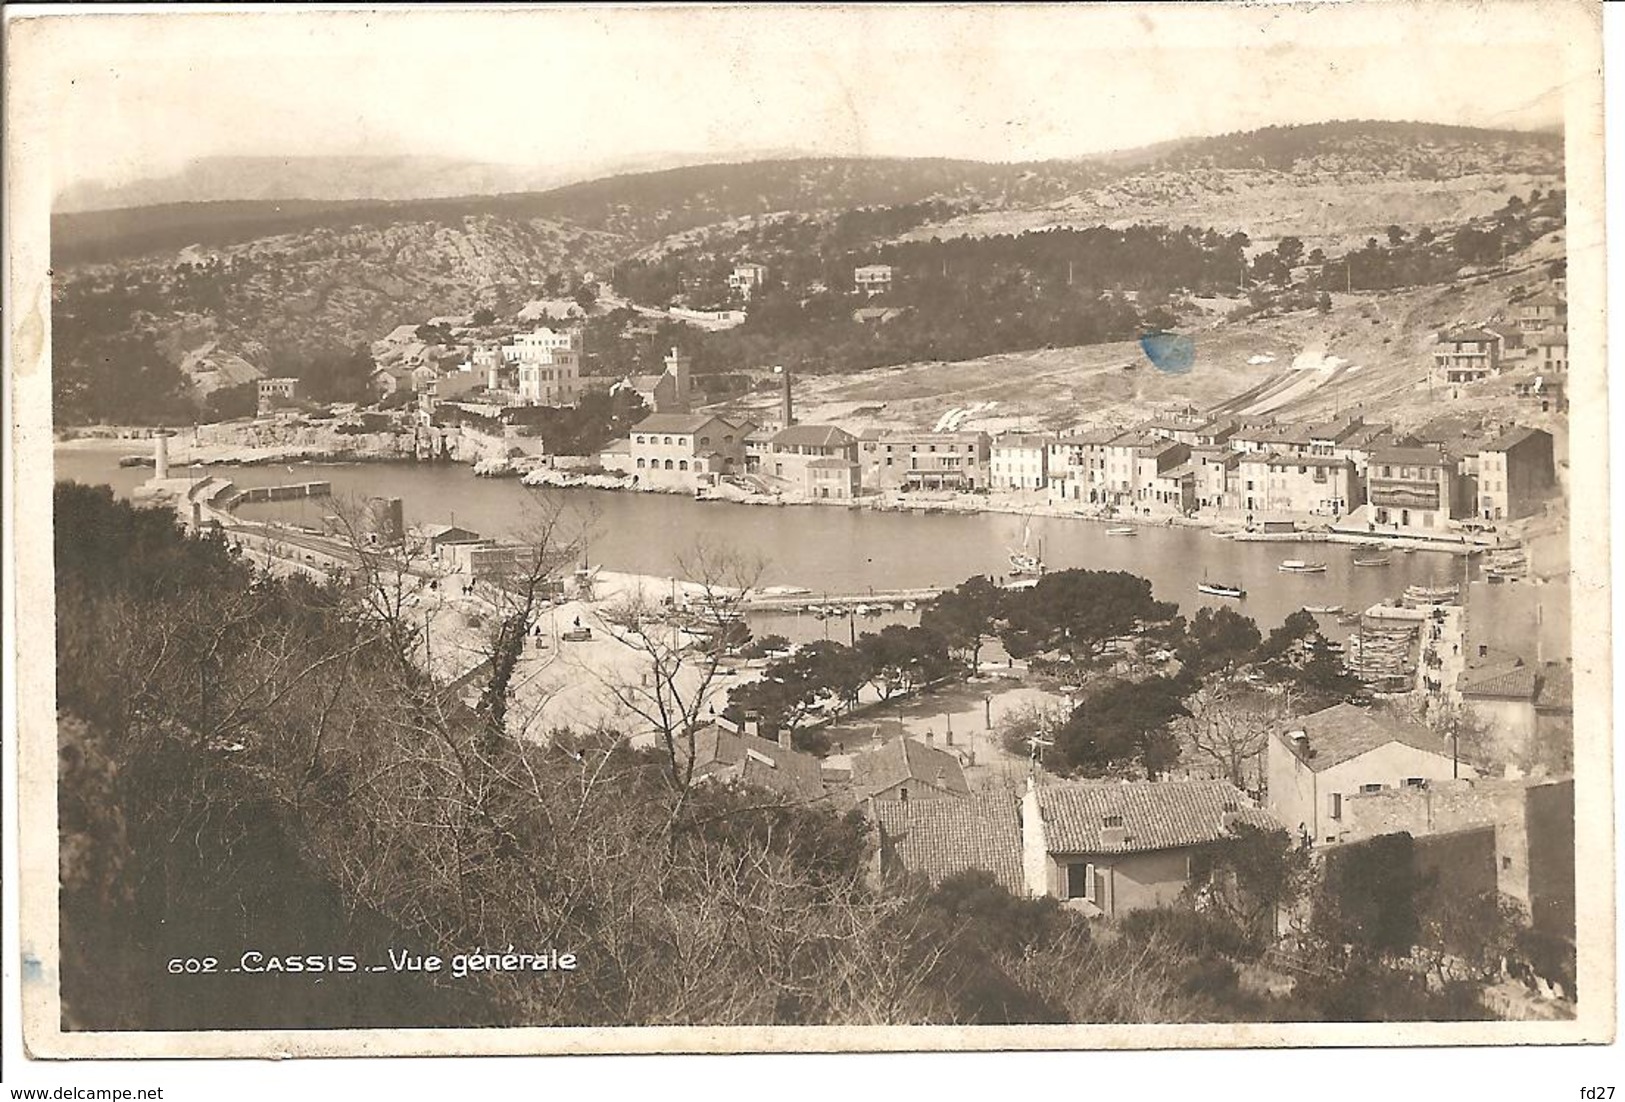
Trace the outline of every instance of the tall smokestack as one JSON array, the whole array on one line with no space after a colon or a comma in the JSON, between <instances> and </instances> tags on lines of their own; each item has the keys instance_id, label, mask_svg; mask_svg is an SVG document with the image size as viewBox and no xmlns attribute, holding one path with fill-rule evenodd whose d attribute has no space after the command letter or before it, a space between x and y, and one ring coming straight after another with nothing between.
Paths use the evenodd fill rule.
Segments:
<instances>
[{"instance_id":1,"label":"tall smokestack","mask_svg":"<svg viewBox=\"0 0 1625 1102\"><path fill-rule=\"evenodd\" d=\"M794 424L792 390L791 373L788 368L780 366L775 368L775 372L779 373L782 378L781 409L781 418L783 427L787 428Z\"/></svg>"},{"instance_id":2,"label":"tall smokestack","mask_svg":"<svg viewBox=\"0 0 1625 1102\"><path fill-rule=\"evenodd\" d=\"M169 478L169 471L167 441L170 435L169 430L161 429L155 433L155 445L154 450L155 470L154 479L163 480Z\"/></svg>"}]
</instances>

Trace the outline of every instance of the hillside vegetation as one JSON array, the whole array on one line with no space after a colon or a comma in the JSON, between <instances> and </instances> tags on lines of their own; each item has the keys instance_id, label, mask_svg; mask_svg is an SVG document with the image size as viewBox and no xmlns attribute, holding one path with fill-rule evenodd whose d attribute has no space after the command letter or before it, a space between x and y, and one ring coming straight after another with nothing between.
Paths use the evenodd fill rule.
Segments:
<instances>
[{"instance_id":1,"label":"hillside vegetation","mask_svg":"<svg viewBox=\"0 0 1625 1102\"><path fill-rule=\"evenodd\" d=\"M805 370L844 372L921 360L951 360L1123 339L1194 317L1174 293L1231 296L1260 282L1393 287L1446 279L1471 258L1454 246L1455 230L1495 231L1511 195L1547 193L1562 182L1559 136L1392 123L1335 123L1165 144L1146 154L1010 165L947 160L802 158L627 174L536 193L395 202L294 201L209 203L58 215L53 220L55 355L59 416L70 421L186 413L216 387L240 386L257 374L304 374L311 362L348 357L396 326L483 308L506 320L530 299L571 289L590 277L641 305L725 306L727 271L743 258L770 264L774 280L741 331L714 335L632 321L596 325L588 364L600 372L643 368L676 338L694 344L700 370L731 371L784 362ZM879 326L852 320L851 266L880 259L900 269L890 316ZM1098 243L1143 241L1189 239L1205 257L1196 263ZM1408 234L1404 257L1370 251L1392 226ZM1500 238L1478 250L1516 250L1525 240ZM1357 252L1351 281L1338 262Z\"/></svg>"}]
</instances>

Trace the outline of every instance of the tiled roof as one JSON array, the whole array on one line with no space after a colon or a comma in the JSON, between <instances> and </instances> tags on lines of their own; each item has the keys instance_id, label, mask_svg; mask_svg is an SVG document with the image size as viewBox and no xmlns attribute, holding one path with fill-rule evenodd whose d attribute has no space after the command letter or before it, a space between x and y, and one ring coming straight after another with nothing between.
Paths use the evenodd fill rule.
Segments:
<instances>
[{"instance_id":1,"label":"tiled roof","mask_svg":"<svg viewBox=\"0 0 1625 1102\"><path fill-rule=\"evenodd\" d=\"M1236 437L1244 443L1283 444L1306 446L1310 443L1310 434L1307 426L1295 425L1271 425L1269 426L1250 427L1237 433Z\"/></svg>"},{"instance_id":2,"label":"tiled roof","mask_svg":"<svg viewBox=\"0 0 1625 1102\"><path fill-rule=\"evenodd\" d=\"M1284 467L1293 466L1336 468L1346 468L1352 465L1350 459L1319 456L1286 455L1271 453L1266 459L1267 465Z\"/></svg>"},{"instance_id":3,"label":"tiled roof","mask_svg":"<svg viewBox=\"0 0 1625 1102\"><path fill-rule=\"evenodd\" d=\"M869 808L880 828L883 865L887 860L911 873L922 873L934 883L954 874L975 869L990 872L999 883L1014 894L1024 894L1020 821L1017 801L1006 793L989 793L958 800L874 800Z\"/></svg>"},{"instance_id":4,"label":"tiled roof","mask_svg":"<svg viewBox=\"0 0 1625 1102\"><path fill-rule=\"evenodd\" d=\"M1496 451L1506 451L1538 436L1550 436L1543 430L1525 427L1515 427L1484 446L1483 450Z\"/></svg>"},{"instance_id":5,"label":"tiled roof","mask_svg":"<svg viewBox=\"0 0 1625 1102\"><path fill-rule=\"evenodd\" d=\"M811 469L852 469L857 467L856 462L840 457L829 456L813 459L805 465Z\"/></svg>"},{"instance_id":6,"label":"tiled roof","mask_svg":"<svg viewBox=\"0 0 1625 1102\"><path fill-rule=\"evenodd\" d=\"M738 780L743 783L770 789L797 798L814 799L824 795L821 766L817 756L779 746L777 742L729 730L712 723L698 731L694 735L695 777Z\"/></svg>"},{"instance_id":7,"label":"tiled roof","mask_svg":"<svg viewBox=\"0 0 1625 1102\"><path fill-rule=\"evenodd\" d=\"M1465 669L1458 677L1458 691L1465 696L1528 700L1535 699L1537 690L1536 671L1531 667L1519 665L1511 667L1494 667L1487 669Z\"/></svg>"},{"instance_id":8,"label":"tiled roof","mask_svg":"<svg viewBox=\"0 0 1625 1102\"><path fill-rule=\"evenodd\" d=\"M712 415L706 414L654 413L634 425L634 432L667 432L690 433L696 432L712 420Z\"/></svg>"},{"instance_id":9,"label":"tiled roof","mask_svg":"<svg viewBox=\"0 0 1625 1102\"><path fill-rule=\"evenodd\" d=\"M841 447L849 445L855 441L855 437L836 426L826 425L797 424L781 429L770 438L771 443L790 446Z\"/></svg>"},{"instance_id":10,"label":"tiled roof","mask_svg":"<svg viewBox=\"0 0 1625 1102\"><path fill-rule=\"evenodd\" d=\"M1498 339L1499 335L1485 329L1465 328L1454 330L1444 331L1439 334L1440 343L1493 342Z\"/></svg>"},{"instance_id":11,"label":"tiled roof","mask_svg":"<svg viewBox=\"0 0 1625 1102\"><path fill-rule=\"evenodd\" d=\"M1313 772L1320 772L1358 757L1370 751L1394 742L1441 756L1448 756L1449 748L1444 740L1424 726L1387 717L1345 702L1295 721L1294 728L1304 730L1308 736L1308 758L1299 757ZM1297 755L1298 749L1286 731L1279 731L1274 735Z\"/></svg>"},{"instance_id":12,"label":"tiled roof","mask_svg":"<svg viewBox=\"0 0 1625 1102\"><path fill-rule=\"evenodd\" d=\"M1527 299L1520 305L1527 306L1566 306L1566 301L1561 297L1550 291L1543 291Z\"/></svg>"},{"instance_id":13,"label":"tiled roof","mask_svg":"<svg viewBox=\"0 0 1625 1102\"><path fill-rule=\"evenodd\" d=\"M1053 442L1061 445L1078 446L1104 446L1110 443L1121 434L1117 429L1093 429L1065 435Z\"/></svg>"},{"instance_id":14,"label":"tiled roof","mask_svg":"<svg viewBox=\"0 0 1625 1102\"><path fill-rule=\"evenodd\" d=\"M1186 781L1119 783L1104 782L1051 785L1037 789L1047 847L1051 853L1124 853L1184 847L1216 841L1226 836L1226 817L1266 828L1280 827L1272 817L1256 807L1236 788L1225 781L1191 780ZM1121 820L1121 837L1112 837L1117 819Z\"/></svg>"},{"instance_id":15,"label":"tiled roof","mask_svg":"<svg viewBox=\"0 0 1625 1102\"><path fill-rule=\"evenodd\" d=\"M1389 446L1373 450L1370 456L1371 462L1389 465L1394 464L1428 466L1442 466L1448 462L1448 457L1441 451L1433 448Z\"/></svg>"},{"instance_id":16,"label":"tiled roof","mask_svg":"<svg viewBox=\"0 0 1625 1102\"><path fill-rule=\"evenodd\" d=\"M854 784L860 796L882 792L908 779L914 779L953 794L967 794L969 790L960 763L954 755L911 738L896 738L878 747L856 755L853 760Z\"/></svg>"},{"instance_id":17,"label":"tiled roof","mask_svg":"<svg viewBox=\"0 0 1625 1102\"><path fill-rule=\"evenodd\" d=\"M478 539L478 533L461 527L445 523L433 523L424 526L420 529L420 533L424 538L433 539L456 534L464 535Z\"/></svg>"},{"instance_id":18,"label":"tiled roof","mask_svg":"<svg viewBox=\"0 0 1625 1102\"><path fill-rule=\"evenodd\" d=\"M996 448L1009 448L1038 449L1045 448L1050 442L1050 438L1044 434L1036 433L1026 433L1008 432L993 438L992 446Z\"/></svg>"},{"instance_id":19,"label":"tiled roof","mask_svg":"<svg viewBox=\"0 0 1625 1102\"><path fill-rule=\"evenodd\" d=\"M1541 670L1539 689L1535 702L1537 708L1555 710L1572 710L1572 696L1573 688L1572 667L1565 663L1548 663Z\"/></svg>"},{"instance_id":20,"label":"tiled roof","mask_svg":"<svg viewBox=\"0 0 1625 1102\"><path fill-rule=\"evenodd\" d=\"M1312 439L1340 442L1355 434L1363 425L1359 416L1349 416L1325 423L1310 425L1309 434Z\"/></svg>"}]
</instances>

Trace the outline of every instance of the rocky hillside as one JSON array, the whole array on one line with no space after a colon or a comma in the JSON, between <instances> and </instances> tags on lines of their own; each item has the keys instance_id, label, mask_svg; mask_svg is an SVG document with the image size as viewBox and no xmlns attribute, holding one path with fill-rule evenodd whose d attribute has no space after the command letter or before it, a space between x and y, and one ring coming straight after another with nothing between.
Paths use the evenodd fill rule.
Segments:
<instances>
[{"instance_id":1,"label":"rocky hillside","mask_svg":"<svg viewBox=\"0 0 1625 1102\"><path fill-rule=\"evenodd\" d=\"M1105 160L1117 170L1110 177L1051 202L987 207L911 231L908 239L1005 233L1102 224L1118 228L1135 222L1210 226L1222 232L1246 232L1258 248L1268 248L1288 233L1329 251L1340 251L1397 224L1408 231L1462 224L1498 209L1510 196L1561 186L1563 145L1560 133L1487 130L1416 123L1336 122L1309 126L1273 128L1183 142L1162 143L1145 151L1110 155Z\"/></svg>"},{"instance_id":2,"label":"rocky hillside","mask_svg":"<svg viewBox=\"0 0 1625 1102\"><path fill-rule=\"evenodd\" d=\"M417 222L314 229L216 249L192 247L180 253L73 267L57 273L53 295L54 361L59 403L88 416L108 389L102 374L150 353L184 374L177 380L156 363L143 366L154 373L144 390L161 385L198 397L269 374L296 373L309 360L367 343L396 326L483 307L513 312L545 287L569 285L582 274L606 268L628 245L617 236L539 219L525 220L486 214L447 222Z\"/></svg>"},{"instance_id":3,"label":"rocky hillside","mask_svg":"<svg viewBox=\"0 0 1625 1102\"><path fill-rule=\"evenodd\" d=\"M308 199L195 203L57 214L52 220L57 372L83 400L104 390L94 373L113 369L139 340L139 355L189 373L177 386L198 393L240 383L248 374L295 370L301 358L367 344L399 324L485 307L507 317L533 297L566 293L587 273L608 278L622 261L774 232L784 220L827 219L843 251L863 245L838 226L846 212L879 211L867 233L878 241L1007 233L1054 227L1158 223L1248 233L1255 251L1290 233L1331 253L1396 225L1409 229L1460 224L1501 207L1508 195L1561 183L1560 136L1390 123L1334 123L1174 143L1111 157L1001 165L937 159L801 158L625 174L537 192L388 202ZM929 211L888 227L890 210Z\"/></svg>"}]
</instances>

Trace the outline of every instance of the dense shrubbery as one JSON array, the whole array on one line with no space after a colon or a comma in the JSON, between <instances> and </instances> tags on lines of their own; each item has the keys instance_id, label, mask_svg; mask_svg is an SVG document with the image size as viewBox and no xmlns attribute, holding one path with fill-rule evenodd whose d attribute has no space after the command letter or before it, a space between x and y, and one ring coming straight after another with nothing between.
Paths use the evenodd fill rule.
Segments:
<instances>
[{"instance_id":1,"label":"dense shrubbery","mask_svg":"<svg viewBox=\"0 0 1625 1102\"><path fill-rule=\"evenodd\" d=\"M167 512L134 509L99 489L59 484L56 505L63 1008L68 1026L115 1029L426 1025L1267 1020L1330 1014L1441 1014L1439 999L1387 965L1403 938L1376 941L1288 1001L1256 995L1242 977L1260 946L1250 904L1285 902L1295 881L1288 848L1240 837L1212 856L1217 878L1200 914L1158 912L1100 930L1053 900L1015 900L984 873L954 877L932 889L872 882L865 821L727 785L687 786L664 754L630 750L613 732L555 731L547 747L504 737L496 671L472 707L425 678L414 661L419 619L369 567L328 585L263 576L219 540L184 538ZM243 952L352 955L363 965L388 964L390 950L444 956L507 947L577 954L580 974L397 971L268 976L229 973ZM526 605L488 622L494 672L525 615ZM191 956L216 957L225 968L211 979L167 973L164 961ZM1359 931L1390 928L1348 909ZM1338 882L1358 893L1370 887L1358 876Z\"/></svg>"}]
</instances>

